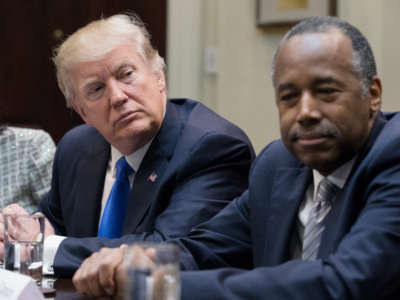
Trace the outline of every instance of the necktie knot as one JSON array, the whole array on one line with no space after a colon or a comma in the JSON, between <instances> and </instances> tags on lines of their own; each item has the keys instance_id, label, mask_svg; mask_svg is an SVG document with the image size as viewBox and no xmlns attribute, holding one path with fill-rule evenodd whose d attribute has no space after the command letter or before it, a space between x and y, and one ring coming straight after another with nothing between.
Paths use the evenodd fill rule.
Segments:
<instances>
[{"instance_id":1,"label":"necktie knot","mask_svg":"<svg viewBox=\"0 0 400 300\"><path fill-rule=\"evenodd\" d=\"M117 179L128 178L134 171L131 167L127 162L124 156L123 155L116 163L116 177Z\"/></svg>"},{"instance_id":2,"label":"necktie knot","mask_svg":"<svg viewBox=\"0 0 400 300\"><path fill-rule=\"evenodd\" d=\"M322 179L324 180L321 180L318 186L317 193L315 201L320 202L327 201L330 205L335 195L339 189L340 188L326 178Z\"/></svg>"}]
</instances>

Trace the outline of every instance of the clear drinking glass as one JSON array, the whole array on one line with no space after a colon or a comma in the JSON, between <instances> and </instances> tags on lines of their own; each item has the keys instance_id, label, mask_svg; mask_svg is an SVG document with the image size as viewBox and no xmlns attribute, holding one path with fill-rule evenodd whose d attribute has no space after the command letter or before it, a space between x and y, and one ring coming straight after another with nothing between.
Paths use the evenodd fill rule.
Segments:
<instances>
[{"instance_id":1,"label":"clear drinking glass","mask_svg":"<svg viewBox=\"0 0 400 300\"><path fill-rule=\"evenodd\" d=\"M180 300L180 278L179 255L179 248L177 245L168 243L160 244L143 243L130 246L126 249L124 260L126 274L124 298L126 300Z\"/></svg>"},{"instance_id":2,"label":"clear drinking glass","mask_svg":"<svg viewBox=\"0 0 400 300\"><path fill-rule=\"evenodd\" d=\"M40 286L42 278L43 254L43 246L44 234L45 218L42 216L30 215L4 215L4 245L5 249L4 262L4 268L16 272L31 276L35 282Z\"/></svg>"}]
</instances>

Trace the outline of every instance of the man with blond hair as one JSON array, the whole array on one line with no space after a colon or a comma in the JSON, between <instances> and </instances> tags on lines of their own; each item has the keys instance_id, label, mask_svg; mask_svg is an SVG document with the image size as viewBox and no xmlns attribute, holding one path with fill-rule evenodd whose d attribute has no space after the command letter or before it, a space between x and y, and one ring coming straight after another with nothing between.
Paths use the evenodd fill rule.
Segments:
<instances>
[{"instance_id":1,"label":"man with blond hair","mask_svg":"<svg viewBox=\"0 0 400 300\"><path fill-rule=\"evenodd\" d=\"M134 15L117 15L95 21L80 29L64 41L57 50L54 58L59 86L67 101L67 105L75 110L86 123L68 132L59 143L55 157L51 190L41 203L41 210L52 225L47 231L44 247L45 270L60 277L72 276L83 260L93 252L105 246L118 247L123 243L142 241L162 241L169 238L185 236L196 225L210 218L247 187L247 176L253 156L253 149L246 135L237 127L196 101L185 99L167 99L163 59L151 45L149 35L139 18ZM3 213L24 213L20 207L13 206L5 209Z\"/></svg>"}]
</instances>

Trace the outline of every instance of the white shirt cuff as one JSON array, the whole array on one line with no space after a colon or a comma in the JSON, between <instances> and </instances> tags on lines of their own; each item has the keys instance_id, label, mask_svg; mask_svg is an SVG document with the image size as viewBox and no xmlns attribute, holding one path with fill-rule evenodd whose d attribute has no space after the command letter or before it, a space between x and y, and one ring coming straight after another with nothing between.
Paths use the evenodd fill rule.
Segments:
<instances>
[{"instance_id":1,"label":"white shirt cuff","mask_svg":"<svg viewBox=\"0 0 400 300\"><path fill-rule=\"evenodd\" d=\"M54 275L53 263L54 263L55 256L59 246L61 243L66 237L62 236L54 235L53 235L46 237L44 241L43 252L43 274L48 275Z\"/></svg>"}]
</instances>

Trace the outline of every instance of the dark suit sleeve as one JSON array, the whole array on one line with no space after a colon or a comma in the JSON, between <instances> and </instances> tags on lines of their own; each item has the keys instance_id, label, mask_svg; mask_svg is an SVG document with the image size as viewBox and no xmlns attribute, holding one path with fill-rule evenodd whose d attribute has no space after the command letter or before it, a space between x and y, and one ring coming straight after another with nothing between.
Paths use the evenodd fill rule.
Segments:
<instances>
[{"instance_id":1,"label":"dark suit sleeve","mask_svg":"<svg viewBox=\"0 0 400 300\"><path fill-rule=\"evenodd\" d=\"M193 227L209 219L213 216L247 188L248 180L248 173L254 154L251 144L228 135L210 133L203 136L190 150L181 167L172 186L172 192L168 204L155 219L154 230L146 232L125 235L119 239L79 238L68 238L64 240L57 251L54 267L57 276L71 277L82 261L93 252L98 250L102 247L117 247L123 243L131 243L141 241L154 241L159 242L169 239L186 236Z\"/></svg>"},{"instance_id":2,"label":"dark suit sleeve","mask_svg":"<svg viewBox=\"0 0 400 300\"><path fill-rule=\"evenodd\" d=\"M215 216L207 222L202 224L195 229L191 231L188 237L171 241L178 244L182 248L181 257L182 270L210 269L233 266L234 265L239 268L249 269L253 266L253 262L249 216L249 212L247 203L248 199L248 191L245 191L241 196L235 199Z\"/></svg>"},{"instance_id":3,"label":"dark suit sleeve","mask_svg":"<svg viewBox=\"0 0 400 300\"><path fill-rule=\"evenodd\" d=\"M273 266L263 266L258 262L254 262L257 267L252 270L244 270L241 265L242 261L238 256L244 248L240 246L244 236L236 232L249 223L234 207L235 203L230 204L209 222L200 228L201 232L189 239L183 239L182 243L188 252L192 253L192 259L185 256L184 266L191 268L221 268L216 270L182 272L182 300L219 299L233 300L246 299L270 299L274 300L297 299L301 300L320 299L399 299L400 259L400 153L396 149L400 149L400 141L389 147L379 147L384 151L374 151L360 168L360 180L356 188L362 190L363 197L353 199L355 206L361 207L359 214L347 217L354 222L349 231L340 242L336 250L325 259L310 261L294 260ZM376 141L384 144L384 139ZM236 211L235 215L228 211Z\"/></svg>"},{"instance_id":4,"label":"dark suit sleeve","mask_svg":"<svg viewBox=\"0 0 400 300\"><path fill-rule=\"evenodd\" d=\"M368 204L363 210L358 220L340 244L337 251L324 260L318 260L311 262L295 260L271 267L259 267L250 271L237 268L226 268L226 259L221 260L219 256L215 257L217 251L223 251L219 245L213 247L208 241L223 236L222 240L227 240L230 230L222 234L215 226L206 228L200 241L185 244L187 248L194 255L200 265L204 259L208 260L212 257L213 265L208 262L204 266L223 267L217 270L208 270L182 273L182 300L219 299L233 300L246 299L271 299L275 300L296 299L399 299L390 297L398 287L398 278L400 278L400 263L398 258L400 251L400 185L392 180L386 180L380 182L381 188L372 192ZM238 242L234 239L233 243L226 248L236 254ZM236 257L237 262L228 262L232 266L239 266L241 259ZM219 225L219 215L213 219L213 225ZM397 172L400 172L400 168L396 166Z\"/></svg>"},{"instance_id":5,"label":"dark suit sleeve","mask_svg":"<svg viewBox=\"0 0 400 300\"><path fill-rule=\"evenodd\" d=\"M58 193L59 193L59 182L55 179L59 178L60 152L62 149L62 140L57 148L54 159L53 166L52 176L51 187L50 191L44 196L40 202L40 210L46 217L52 225L54 229L56 234L63 235L67 234L65 228L63 224L62 214L60 208Z\"/></svg>"}]
</instances>

